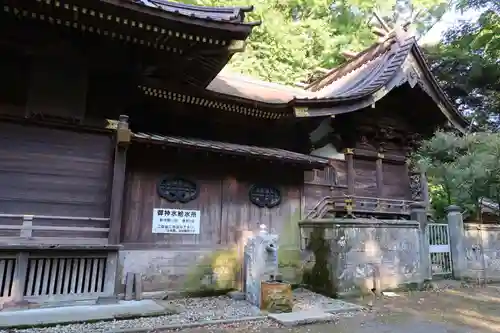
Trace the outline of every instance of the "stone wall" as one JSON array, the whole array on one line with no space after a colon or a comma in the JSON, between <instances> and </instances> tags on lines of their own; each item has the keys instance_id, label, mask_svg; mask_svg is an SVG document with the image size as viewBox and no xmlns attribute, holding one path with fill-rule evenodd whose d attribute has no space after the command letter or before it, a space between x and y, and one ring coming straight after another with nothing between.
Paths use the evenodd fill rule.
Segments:
<instances>
[{"instance_id":1,"label":"stone wall","mask_svg":"<svg viewBox=\"0 0 500 333\"><path fill-rule=\"evenodd\" d=\"M118 280L118 291L123 293L126 273L141 273L143 280L143 291L148 292L162 292L177 293L182 291L219 290L234 288L241 288L242 281L243 251L247 239L254 234L257 230L243 230L239 232L237 244L226 246L221 245L210 247L173 245L167 248L160 248L138 249L128 247L120 251L119 257ZM299 283L301 278L300 235L298 223L301 211L297 210L291 215L290 220L279 234L279 248L278 252L279 272L283 275L284 279L293 283Z\"/></svg>"},{"instance_id":2,"label":"stone wall","mask_svg":"<svg viewBox=\"0 0 500 333\"><path fill-rule=\"evenodd\" d=\"M425 280L420 270L419 224L415 221L397 220L335 219L326 224L321 223L321 227L325 229L325 237L330 241L330 269L334 268L339 294L365 292L375 287L378 290L387 290L413 283L419 283ZM119 252L118 292L123 292L126 272L143 274L143 291L148 292L172 292L238 288L241 287L242 256L244 243L234 247L221 248L175 249L127 249ZM279 262L279 271L288 282L301 283L303 271L311 268L314 263L314 255L305 249L307 235L312 229L312 225L302 226L299 231L299 223L293 221L287 231L280 235L278 256ZM243 238L249 237L253 233L248 231Z\"/></svg>"},{"instance_id":3,"label":"stone wall","mask_svg":"<svg viewBox=\"0 0 500 333\"><path fill-rule=\"evenodd\" d=\"M476 279L477 278L489 280L500 280L500 226L496 225L489 225L468 223L464 225L464 250L463 255L465 256L466 268L461 277Z\"/></svg>"},{"instance_id":4,"label":"stone wall","mask_svg":"<svg viewBox=\"0 0 500 333\"><path fill-rule=\"evenodd\" d=\"M325 238L329 240L331 255L330 269L334 272L339 294L354 293L365 293L374 288L379 291L393 289L406 286L413 283L420 283L425 281L420 269L420 234L418 222L402 220L362 220L336 219L331 223L303 223L302 234L305 239L315 226L325 228ZM308 260L313 261L315 257L310 254ZM312 262L305 266L312 267Z\"/></svg>"},{"instance_id":5,"label":"stone wall","mask_svg":"<svg viewBox=\"0 0 500 333\"><path fill-rule=\"evenodd\" d=\"M238 257L238 248L208 248L206 249L175 249L122 250L119 255L118 291L123 293L126 273L139 273L143 276L143 292L168 292L197 291L207 289L230 289L238 286L239 279L238 277L241 261Z\"/></svg>"}]
</instances>

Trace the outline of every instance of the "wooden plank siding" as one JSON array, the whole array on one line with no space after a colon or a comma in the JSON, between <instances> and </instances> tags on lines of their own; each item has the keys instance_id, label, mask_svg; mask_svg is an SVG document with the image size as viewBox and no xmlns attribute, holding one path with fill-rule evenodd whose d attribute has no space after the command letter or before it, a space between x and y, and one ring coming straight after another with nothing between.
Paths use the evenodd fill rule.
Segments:
<instances>
[{"instance_id":1,"label":"wooden plank siding","mask_svg":"<svg viewBox=\"0 0 500 333\"><path fill-rule=\"evenodd\" d=\"M184 204L178 203L171 203L160 197L157 192L157 185L160 179L164 174L159 170L154 171L141 169L134 169L128 171L128 179L126 187L125 211L122 228L122 243L142 243L157 244L161 243L170 245L179 244L190 244L209 245L221 243L221 233L220 229L221 219L221 180L204 179L205 177L197 176L195 180L199 187L199 196L194 200ZM201 214L200 235L152 234L152 214L154 208L170 208L200 210Z\"/></svg>"},{"instance_id":2,"label":"wooden plank siding","mask_svg":"<svg viewBox=\"0 0 500 333\"><path fill-rule=\"evenodd\" d=\"M353 187L352 195L355 197L362 197L368 200L386 199L411 200L411 196L409 182L409 176L407 170L407 166L399 159L395 161L384 159L385 154L380 154L377 158L377 152L368 156L354 154L350 155L346 154L346 160L330 160L331 166L322 170L305 171L303 195L303 208L304 216L311 211L326 197L336 198L338 202L343 202L342 198L349 193L348 180L348 158L351 157L353 165L352 171Z\"/></svg>"},{"instance_id":3,"label":"wooden plank siding","mask_svg":"<svg viewBox=\"0 0 500 333\"><path fill-rule=\"evenodd\" d=\"M383 175L383 189L382 193L384 198L398 199L402 199L411 200L411 196L408 171L407 166L403 164L396 164L384 161L382 165Z\"/></svg>"},{"instance_id":4,"label":"wooden plank siding","mask_svg":"<svg viewBox=\"0 0 500 333\"><path fill-rule=\"evenodd\" d=\"M4 122L0 124L0 241L7 241L6 237L19 237L25 228L29 230L25 240L43 242L47 237L71 244L71 238L87 239L91 243L102 243L96 239L106 239L109 225L109 195L113 142L109 135L77 132L73 131L16 124ZM30 221L23 221L24 215L33 215ZM91 221L87 218L98 218Z\"/></svg>"},{"instance_id":5,"label":"wooden plank siding","mask_svg":"<svg viewBox=\"0 0 500 333\"><path fill-rule=\"evenodd\" d=\"M366 160L355 157L354 160L354 166L355 174L354 178L355 186L355 190L354 194L357 196L368 197L377 197L376 165L376 162L373 160Z\"/></svg>"},{"instance_id":6,"label":"wooden plank siding","mask_svg":"<svg viewBox=\"0 0 500 333\"><path fill-rule=\"evenodd\" d=\"M126 248L174 247L211 247L215 245L230 245L238 243L242 230L256 230L259 224L264 223L272 230L279 232L289 222L294 212L300 211L301 201L302 174L300 170L291 170L284 166L269 167L269 163L253 163L245 160L241 161L222 157L195 156L185 151L177 153L173 150L146 149L146 152L139 152L140 148L132 146L128 158L124 215L122 229L122 242ZM152 214L154 208L192 209L201 211L200 235L152 234ZM161 177L168 174L181 176L197 182L200 190L199 196L194 200L184 204L168 202L158 196L157 187ZM281 204L270 209L257 207L251 203L248 196L250 185L257 183L271 183L280 189L282 198Z\"/></svg>"},{"instance_id":7,"label":"wooden plank siding","mask_svg":"<svg viewBox=\"0 0 500 333\"><path fill-rule=\"evenodd\" d=\"M306 171L304 174L303 205L304 205L303 214L305 214L315 207L315 205L324 198L328 196L341 196L347 192L347 170L346 161L340 160L330 160L331 166L321 170Z\"/></svg>"}]
</instances>

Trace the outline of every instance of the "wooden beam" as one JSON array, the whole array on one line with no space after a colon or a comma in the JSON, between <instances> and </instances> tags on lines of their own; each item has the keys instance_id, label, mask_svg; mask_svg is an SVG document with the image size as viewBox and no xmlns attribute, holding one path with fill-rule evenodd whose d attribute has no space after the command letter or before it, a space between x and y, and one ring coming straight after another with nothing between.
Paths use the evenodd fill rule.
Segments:
<instances>
[{"instance_id":1,"label":"wooden beam","mask_svg":"<svg viewBox=\"0 0 500 333\"><path fill-rule=\"evenodd\" d=\"M383 161L384 155L380 153L378 153L376 161L376 176L377 194L378 198L382 198L384 194L383 191Z\"/></svg>"},{"instance_id":2,"label":"wooden beam","mask_svg":"<svg viewBox=\"0 0 500 333\"><path fill-rule=\"evenodd\" d=\"M345 155L346 162L347 168L347 178L348 194L350 195L354 195L355 193L355 178L354 158L353 160L354 154L354 149L350 148L346 148L344 153Z\"/></svg>"},{"instance_id":3,"label":"wooden beam","mask_svg":"<svg viewBox=\"0 0 500 333\"><path fill-rule=\"evenodd\" d=\"M403 156L392 154L384 154L379 156L377 152L365 149L361 149L357 148L353 151L353 154L357 157L364 159L373 160L380 158L384 161L387 161L394 164L403 164L406 162L406 158Z\"/></svg>"},{"instance_id":4,"label":"wooden beam","mask_svg":"<svg viewBox=\"0 0 500 333\"><path fill-rule=\"evenodd\" d=\"M372 27L372 32L376 35L380 37L382 37L386 36L388 32L386 30L374 27L373 29Z\"/></svg>"},{"instance_id":5,"label":"wooden beam","mask_svg":"<svg viewBox=\"0 0 500 333\"><path fill-rule=\"evenodd\" d=\"M123 208L123 202L125 186L126 162L127 145L120 145L117 143L115 147L115 151L113 171L112 188L111 192L110 223L108 238L109 244L118 244L120 240ZM117 130L128 130L129 126L128 121L128 116L120 115Z\"/></svg>"},{"instance_id":6,"label":"wooden beam","mask_svg":"<svg viewBox=\"0 0 500 333\"><path fill-rule=\"evenodd\" d=\"M357 57L359 53L354 51L350 51L346 50L341 52L344 57L349 59Z\"/></svg>"},{"instance_id":7,"label":"wooden beam","mask_svg":"<svg viewBox=\"0 0 500 333\"><path fill-rule=\"evenodd\" d=\"M376 12L373 13L373 14L376 19L382 27L382 28L386 30L387 32L391 30L391 29L388 25L386 21Z\"/></svg>"},{"instance_id":8,"label":"wooden beam","mask_svg":"<svg viewBox=\"0 0 500 333\"><path fill-rule=\"evenodd\" d=\"M327 74L331 71L330 69L320 68L319 67L315 69L315 71L323 74Z\"/></svg>"}]
</instances>

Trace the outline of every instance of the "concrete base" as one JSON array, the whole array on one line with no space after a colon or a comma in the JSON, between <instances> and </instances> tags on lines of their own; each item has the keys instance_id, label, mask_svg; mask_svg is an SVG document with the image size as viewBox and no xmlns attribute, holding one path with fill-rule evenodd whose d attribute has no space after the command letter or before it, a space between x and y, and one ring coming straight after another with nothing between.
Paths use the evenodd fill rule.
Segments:
<instances>
[{"instance_id":1,"label":"concrete base","mask_svg":"<svg viewBox=\"0 0 500 333\"><path fill-rule=\"evenodd\" d=\"M31 309L4 311L0 311L0 329L19 327L27 327L41 325L53 326L51 325L92 321L103 321L117 319L127 319L144 316L157 316L172 313L172 309L168 309L152 300L143 300L141 301L121 301L115 304L97 305L85 305L66 307Z\"/></svg>"},{"instance_id":2,"label":"concrete base","mask_svg":"<svg viewBox=\"0 0 500 333\"><path fill-rule=\"evenodd\" d=\"M276 321L284 326L288 327L306 324L325 322L331 321L335 319L334 315L320 310L314 309L315 310L296 311L298 312L284 313L270 314L267 316L271 319Z\"/></svg>"}]
</instances>

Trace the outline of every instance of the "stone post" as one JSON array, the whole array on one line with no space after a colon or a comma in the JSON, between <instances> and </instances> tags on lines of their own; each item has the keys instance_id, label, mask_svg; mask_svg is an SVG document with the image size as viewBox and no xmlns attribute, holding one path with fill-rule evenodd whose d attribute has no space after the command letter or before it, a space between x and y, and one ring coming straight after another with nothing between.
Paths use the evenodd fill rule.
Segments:
<instances>
[{"instance_id":1,"label":"stone post","mask_svg":"<svg viewBox=\"0 0 500 333\"><path fill-rule=\"evenodd\" d=\"M427 231L427 223L428 223L426 206L425 202L415 202L410 205L410 218L415 221L419 222L419 236L420 252L419 250L420 258L420 272L423 281L432 279L430 260L429 245Z\"/></svg>"},{"instance_id":2,"label":"stone post","mask_svg":"<svg viewBox=\"0 0 500 333\"><path fill-rule=\"evenodd\" d=\"M464 237L464 227L463 218L460 207L452 205L446 209L447 213L447 218L449 231L449 235L451 258L452 265L453 275L455 279L460 279L465 276L467 267L465 250Z\"/></svg>"}]
</instances>

